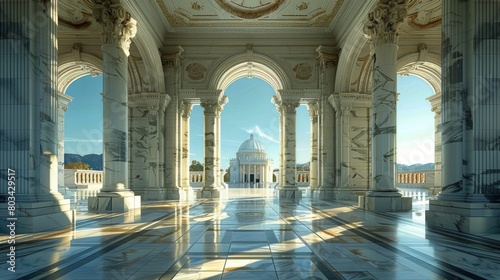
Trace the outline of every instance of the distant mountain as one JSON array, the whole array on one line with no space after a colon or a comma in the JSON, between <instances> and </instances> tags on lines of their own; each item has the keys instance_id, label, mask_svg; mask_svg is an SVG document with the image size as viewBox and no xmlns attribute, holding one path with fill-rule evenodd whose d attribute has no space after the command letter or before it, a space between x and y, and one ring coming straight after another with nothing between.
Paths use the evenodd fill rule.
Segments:
<instances>
[{"instance_id":1,"label":"distant mountain","mask_svg":"<svg viewBox=\"0 0 500 280\"><path fill-rule=\"evenodd\" d=\"M431 170L435 168L435 164L434 163L430 163L422 164L419 163L410 165L401 164L397 164L396 167L397 171L400 172L410 171L427 170L431 169Z\"/></svg>"},{"instance_id":2,"label":"distant mountain","mask_svg":"<svg viewBox=\"0 0 500 280\"><path fill-rule=\"evenodd\" d=\"M71 162L83 162L89 164L90 168L94 170L103 170L103 155L101 154L90 154L82 156L78 154L65 154L64 157L64 162L65 164Z\"/></svg>"}]
</instances>

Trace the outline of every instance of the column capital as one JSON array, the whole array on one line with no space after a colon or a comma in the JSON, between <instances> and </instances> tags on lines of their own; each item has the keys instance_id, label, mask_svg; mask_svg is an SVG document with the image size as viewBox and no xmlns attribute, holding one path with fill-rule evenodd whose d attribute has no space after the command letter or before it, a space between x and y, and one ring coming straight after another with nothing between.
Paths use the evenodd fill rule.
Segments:
<instances>
[{"instance_id":1,"label":"column capital","mask_svg":"<svg viewBox=\"0 0 500 280\"><path fill-rule=\"evenodd\" d=\"M63 93L59 92L58 95L58 105L63 111L67 111L68 109L67 104L72 101L73 99L74 98Z\"/></svg>"},{"instance_id":2,"label":"column capital","mask_svg":"<svg viewBox=\"0 0 500 280\"><path fill-rule=\"evenodd\" d=\"M397 44L398 38L398 34L397 30L399 25L405 18L407 14L407 4L408 0L380 0L373 11L368 14L368 20L365 24L364 29L365 36L372 40L372 46L376 46L388 43L393 44Z\"/></svg>"},{"instance_id":3,"label":"column capital","mask_svg":"<svg viewBox=\"0 0 500 280\"><path fill-rule=\"evenodd\" d=\"M160 52L162 64L163 65L167 67L172 67L177 68L179 67L181 63L182 57L181 55L184 50L181 46L176 46L178 47L170 48L162 48L159 50Z\"/></svg>"},{"instance_id":4,"label":"column capital","mask_svg":"<svg viewBox=\"0 0 500 280\"><path fill-rule=\"evenodd\" d=\"M200 104L201 106L204 110L204 114L215 114L219 106L219 101L215 99L205 99L207 100L203 100Z\"/></svg>"},{"instance_id":5,"label":"column capital","mask_svg":"<svg viewBox=\"0 0 500 280\"><path fill-rule=\"evenodd\" d=\"M182 100L179 106L180 108L181 116L184 118L189 118L192 111L193 105L193 103L189 100L183 99L185 100Z\"/></svg>"},{"instance_id":6,"label":"column capital","mask_svg":"<svg viewBox=\"0 0 500 280\"><path fill-rule=\"evenodd\" d=\"M308 102L307 107L311 118L318 117L320 109L319 102L316 100Z\"/></svg>"},{"instance_id":7,"label":"column capital","mask_svg":"<svg viewBox=\"0 0 500 280\"><path fill-rule=\"evenodd\" d=\"M291 100L286 100L281 102L281 108L283 113L288 114L295 114L296 112L296 108L301 104L297 101Z\"/></svg>"},{"instance_id":8,"label":"column capital","mask_svg":"<svg viewBox=\"0 0 500 280\"><path fill-rule=\"evenodd\" d=\"M316 50L317 54L316 58L319 64L321 69L323 70L327 68L334 68L337 66L339 57L340 49L338 49L328 48L323 46L319 46Z\"/></svg>"},{"instance_id":9,"label":"column capital","mask_svg":"<svg viewBox=\"0 0 500 280\"><path fill-rule=\"evenodd\" d=\"M115 44L122 49L127 56L129 55L129 50L132 38L135 37L137 31L136 20L132 18L130 14L124 9L120 3L113 3L109 0L99 0L94 3L93 14L96 20L102 27L101 39L103 44Z\"/></svg>"}]
</instances>

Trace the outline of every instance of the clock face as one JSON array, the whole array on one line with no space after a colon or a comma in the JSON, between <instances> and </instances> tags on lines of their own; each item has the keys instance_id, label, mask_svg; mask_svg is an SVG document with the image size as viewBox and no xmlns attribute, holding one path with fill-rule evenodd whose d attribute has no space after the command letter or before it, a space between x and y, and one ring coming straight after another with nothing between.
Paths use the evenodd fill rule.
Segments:
<instances>
[{"instance_id":1,"label":"clock face","mask_svg":"<svg viewBox=\"0 0 500 280\"><path fill-rule=\"evenodd\" d=\"M241 18L249 19L253 19L261 17L270 13L274 11L283 4L284 0L216 0L217 4L225 10L230 13Z\"/></svg>"}]
</instances>

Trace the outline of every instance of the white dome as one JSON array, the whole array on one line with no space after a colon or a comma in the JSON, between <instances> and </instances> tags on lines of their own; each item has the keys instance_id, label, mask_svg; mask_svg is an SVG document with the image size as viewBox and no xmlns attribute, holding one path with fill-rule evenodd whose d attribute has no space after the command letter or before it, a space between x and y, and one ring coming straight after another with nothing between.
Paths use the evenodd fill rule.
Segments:
<instances>
[{"instance_id":1,"label":"white dome","mask_svg":"<svg viewBox=\"0 0 500 280\"><path fill-rule=\"evenodd\" d=\"M247 140L241 144L239 149L238 152L239 153L265 153L265 150L263 146L258 140L254 139L254 137L252 133L249 140Z\"/></svg>"}]
</instances>

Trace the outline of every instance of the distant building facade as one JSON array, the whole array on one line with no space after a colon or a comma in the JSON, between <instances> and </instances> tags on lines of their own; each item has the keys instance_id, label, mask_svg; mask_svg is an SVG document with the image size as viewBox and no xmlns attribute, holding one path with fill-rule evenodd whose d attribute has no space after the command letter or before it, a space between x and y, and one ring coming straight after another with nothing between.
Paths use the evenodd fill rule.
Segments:
<instances>
[{"instance_id":1,"label":"distant building facade","mask_svg":"<svg viewBox=\"0 0 500 280\"><path fill-rule=\"evenodd\" d=\"M253 134L251 134L249 139L241 144L235 158L230 160L230 183L261 183L272 182L273 160L268 158L263 145L259 141L255 139Z\"/></svg>"}]
</instances>

